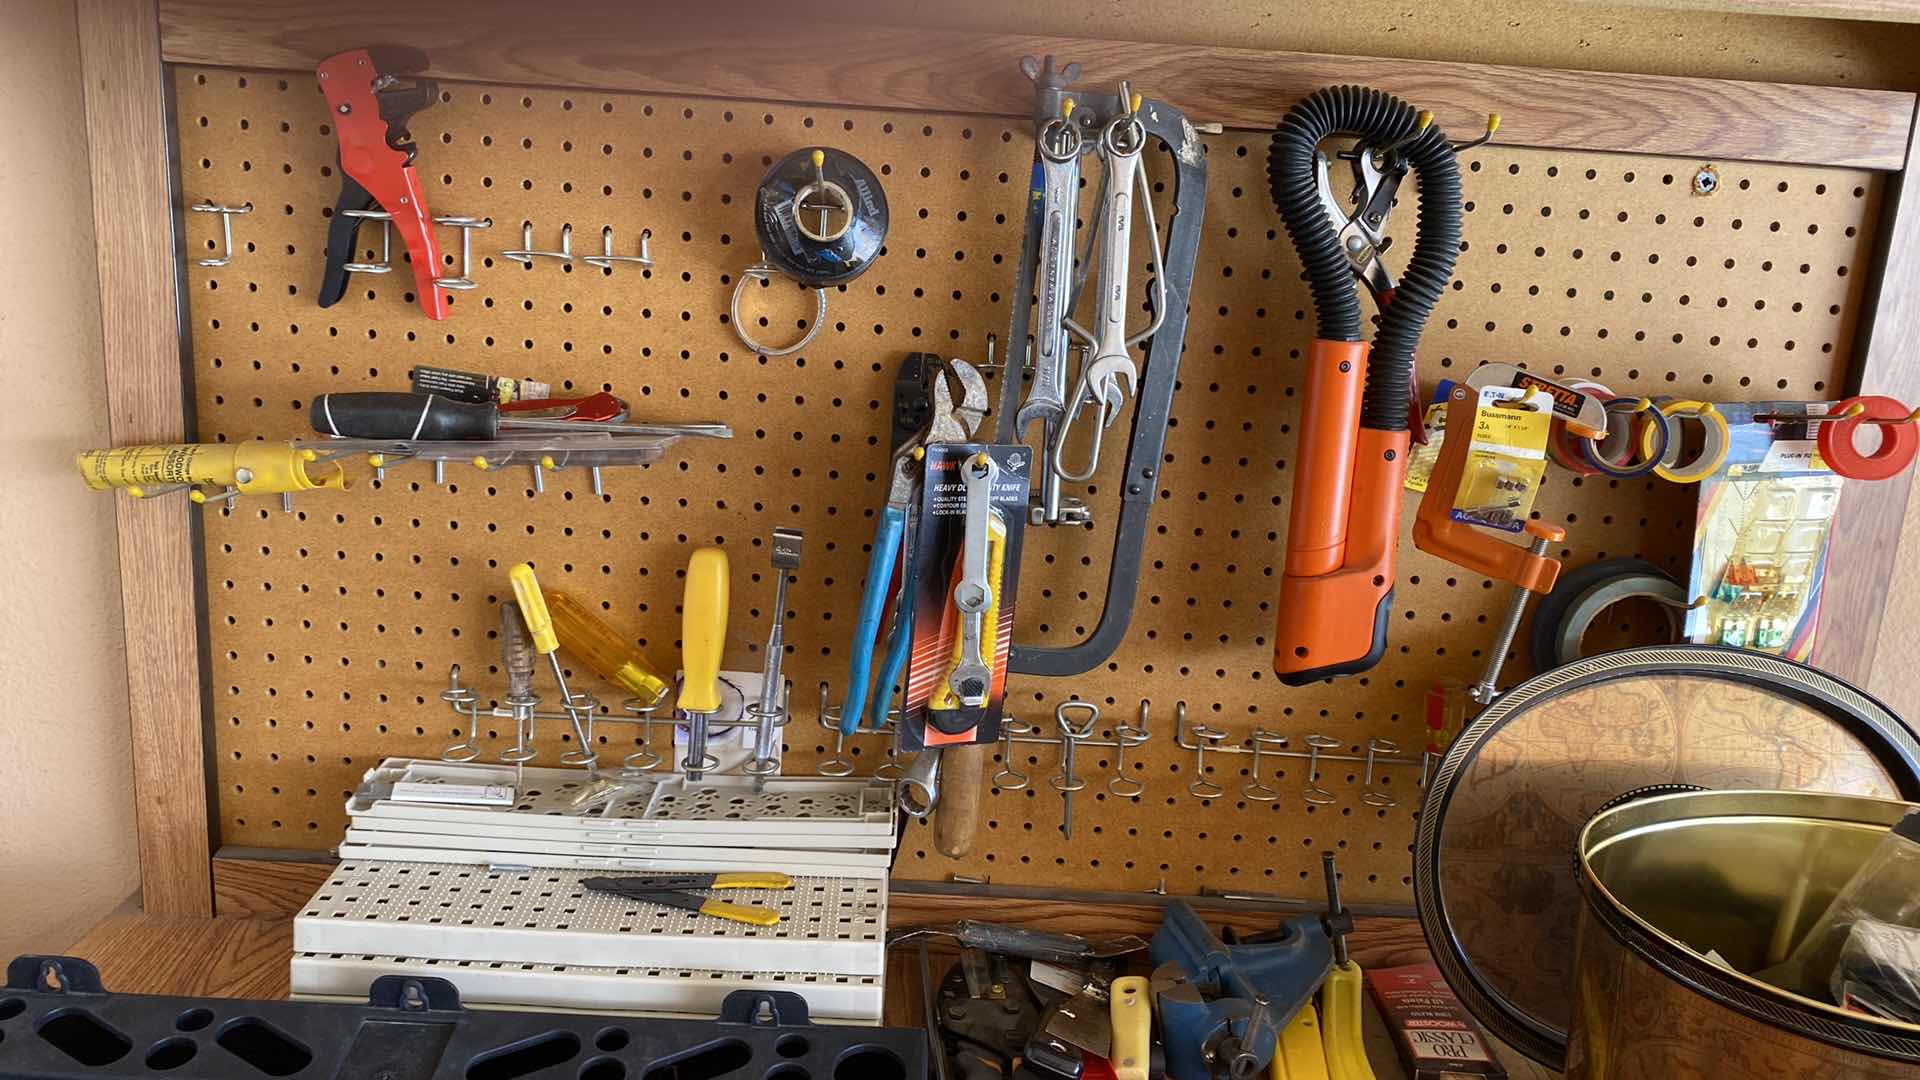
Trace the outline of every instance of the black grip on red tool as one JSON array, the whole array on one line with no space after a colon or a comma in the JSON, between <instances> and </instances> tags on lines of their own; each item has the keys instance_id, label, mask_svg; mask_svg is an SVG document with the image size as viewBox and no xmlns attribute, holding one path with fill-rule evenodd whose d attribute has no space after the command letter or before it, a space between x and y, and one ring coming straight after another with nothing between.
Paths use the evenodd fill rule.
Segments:
<instances>
[{"instance_id":1,"label":"black grip on red tool","mask_svg":"<svg viewBox=\"0 0 1920 1080\"><path fill-rule=\"evenodd\" d=\"M1395 569L1412 393L1415 345L1429 315L1449 284L1460 238L1461 187L1453 149L1436 124L1420 129L1417 110L1391 95L1365 87L1341 86L1318 90L1291 108L1274 133L1268 167L1272 196L1306 271L1317 313L1318 330L1308 358L1286 563L1277 610L1274 670L1289 686L1367 670L1384 654ZM1419 174L1418 238L1407 269L1382 311L1372 349L1362 346L1362 323L1351 264L1320 196L1315 155L1321 141L1340 134L1359 135L1364 145Z\"/></svg>"},{"instance_id":2,"label":"black grip on red tool","mask_svg":"<svg viewBox=\"0 0 1920 1080\"><path fill-rule=\"evenodd\" d=\"M435 282L443 264L421 185L412 164L416 148L406 127L409 116L436 100L438 89L431 80L417 79L411 85L401 80L427 68L426 53L406 46L378 45L340 53L323 60L315 70L338 139L342 189L329 230L326 266L319 298L323 308L342 297L361 219L341 212L379 207L391 216L391 227L400 234L409 257L419 306L431 319L446 318L448 293Z\"/></svg>"},{"instance_id":3,"label":"black grip on red tool","mask_svg":"<svg viewBox=\"0 0 1920 1080\"><path fill-rule=\"evenodd\" d=\"M322 434L357 438L407 440L493 439L498 433L499 414L495 405L461 402L429 394L390 392L356 392L321 394L310 406L310 420L315 431Z\"/></svg>"}]
</instances>

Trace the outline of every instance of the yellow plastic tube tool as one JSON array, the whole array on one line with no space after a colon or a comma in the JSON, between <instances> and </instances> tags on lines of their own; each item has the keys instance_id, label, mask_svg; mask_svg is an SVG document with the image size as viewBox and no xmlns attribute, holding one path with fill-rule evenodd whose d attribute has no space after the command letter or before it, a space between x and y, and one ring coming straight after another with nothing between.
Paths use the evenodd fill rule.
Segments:
<instances>
[{"instance_id":1,"label":"yellow plastic tube tool","mask_svg":"<svg viewBox=\"0 0 1920 1080\"><path fill-rule=\"evenodd\" d=\"M1330 1080L1318 1014L1313 1004L1309 1001L1282 1031L1269 1071L1269 1080Z\"/></svg>"},{"instance_id":2,"label":"yellow plastic tube tool","mask_svg":"<svg viewBox=\"0 0 1920 1080\"><path fill-rule=\"evenodd\" d=\"M697 549L688 562L683 599L682 646L682 681L676 706L677 718L688 726L688 755L683 765L689 780L699 780L707 769L707 724L722 705L719 675L728 620L729 596L729 563L725 552L716 546Z\"/></svg>"},{"instance_id":3,"label":"yellow plastic tube tool","mask_svg":"<svg viewBox=\"0 0 1920 1080\"><path fill-rule=\"evenodd\" d=\"M537 580L534 570L530 564L522 563L510 568L509 577L519 609L526 624L536 652L546 655L552 654L560 645L552 618Z\"/></svg>"},{"instance_id":4,"label":"yellow plastic tube tool","mask_svg":"<svg viewBox=\"0 0 1920 1080\"><path fill-rule=\"evenodd\" d=\"M1329 1080L1375 1080L1364 1046L1363 1035L1363 974L1360 965L1352 961L1332 966L1321 989L1322 1031Z\"/></svg>"},{"instance_id":5,"label":"yellow plastic tube tool","mask_svg":"<svg viewBox=\"0 0 1920 1080\"><path fill-rule=\"evenodd\" d=\"M1111 1042L1109 1060L1117 1080L1148 1080L1151 1046L1151 997L1148 980L1140 975L1114 979L1110 986Z\"/></svg>"},{"instance_id":6,"label":"yellow plastic tube tool","mask_svg":"<svg viewBox=\"0 0 1920 1080\"><path fill-rule=\"evenodd\" d=\"M233 488L246 495L291 493L322 489L344 490L348 486L346 475L338 463L327 463L318 469L318 478L308 472L319 456L313 449L297 449L287 444L256 441L230 444L151 445L91 450L77 455L76 463L88 487L98 492L123 487L140 496L152 489L180 486Z\"/></svg>"},{"instance_id":7,"label":"yellow plastic tube tool","mask_svg":"<svg viewBox=\"0 0 1920 1080\"><path fill-rule=\"evenodd\" d=\"M583 604L561 591L548 588L542 592L561 646L606 680L646 703L659 703L670 688L670 682L648 658L627 639Z\"/></svg>"}]
</instances>

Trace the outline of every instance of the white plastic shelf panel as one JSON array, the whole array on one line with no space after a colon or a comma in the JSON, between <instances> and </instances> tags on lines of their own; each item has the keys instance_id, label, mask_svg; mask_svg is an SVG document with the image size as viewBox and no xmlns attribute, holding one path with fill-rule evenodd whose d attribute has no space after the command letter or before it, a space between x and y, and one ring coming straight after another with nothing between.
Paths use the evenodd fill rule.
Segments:
<instances>
[{"instance_id":1,"label":"white plastic shelf panel","mask_svg":"<svg viewBox=\"0 0 1920 1080\"><path fill-rule=\"evenodd\" d=\"M349 832L422 834L463 840L462 846L471 846L472 839L489 842L533 841L602 844L801 850L824 855L839 851L872 851L893 846L883 838L827 833L725 833L709 831L669 831L639 835L613 827L585 824L571 831L523 824L506 815L478 823L362 814L350 818Z\"/></svg>"},{"instance_id":2,"label":"white plastic shelf panel","mask_svg":"<svg viewBox=\"0 0 1920 1080\"><path fill-rule=\"evenodd\" d=\"M745 972L653 967L608 967L299 952L292 957L291 988L293 995L364 1001L372 982L381 975L438 976L454 983L464 1004L480 1007L511 1006L605 1012L652 1012L716 1016L724 996L737 989L793 991L807 1000L810 1015L816 1019L878 1021L885 1001L882 976L797 972Z\"/></svg>"},{"instance_id":3,"label":"white plastic shelf panel","mask_svg":"<svg viewBox=\"0 0 1920 1080\"><path fill-rule=\"evenodd\" d=\"M798 836L831 833L863 839L862 847L892 846L894 834L893 794L890 784L865 778L773 778L757 793L747 778L712 777L697 784L671 774L641 778L615 803L581 811L572 804L575 796L593 780L584 770L458 764L410 759L389 759L366 773L359 789L347 802L349 818L380 817L479 824L500 823L575 832L588 828L642 839L699 834ZM425 783L507 785L516 788L517 800L510 809L398 801L391 798L391 784L404 780Z\"/></svg>"},{"instance_id":4,"label":"white plastic shelf panel","mask_svg":"<svg viewBox=\"0 0 1920 1080\"><path fill-rule=\"evenodd\" d=\"M450 863L473 865L634 871L723 872L762 871L771 868L810 875L878 879L887 877L892 854L845 851L824 852L728 848L666 847L620 851L618 845L541 844L537 841L473 841L422 834L371 831L350 828L337 850L341 859Z\"/></svg>"},{"instance_id":5,"label":"white plastic shelf panel","mask_svg":"<svg viewBox=\"0 0 1920 1080\"><path fill-rule=\"evenodd\" d=\"M559 869L497 870L471 865L351 860L342 861L294 921L295 952L389 955L537 964L700 968L723 956L744 970L764 972L802 971L879 976L884 972L886 881L796 876L788 890L725 890L727 901L772 907L782 915L777 926L757 927L585 890L579 882L596 871Z\"/></svg>"}]
</instances>

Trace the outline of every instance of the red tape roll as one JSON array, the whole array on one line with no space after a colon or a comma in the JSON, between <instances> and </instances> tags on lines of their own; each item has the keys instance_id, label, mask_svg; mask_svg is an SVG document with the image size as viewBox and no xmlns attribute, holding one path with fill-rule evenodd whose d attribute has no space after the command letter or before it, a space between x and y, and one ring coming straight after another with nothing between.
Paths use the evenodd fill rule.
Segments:
<instances>
[{"instance_id":1,"label":"red tape roll","mask_svg":"<svg viewBox=\"0 0 1920 1080\"><path fill-rule=\"evenodd\" d=\"M1883 480L1895 476L1911 464L1920 448L1920 424L1904 422L1909 414L1907 407L1892 398L1874 395L1864 395L1834 403L1832 413L1841 413L1858 403L1864 410L1859 416L1844 420L1821 422L1818 427L1817 445L1821 457L1835 473L1845 478L1860 480ZM1882 442L1871 454L1861 454L1854 445L1857 429L1870 420L1904 421L1878 425Z\"/></svg>"}]
</instances>

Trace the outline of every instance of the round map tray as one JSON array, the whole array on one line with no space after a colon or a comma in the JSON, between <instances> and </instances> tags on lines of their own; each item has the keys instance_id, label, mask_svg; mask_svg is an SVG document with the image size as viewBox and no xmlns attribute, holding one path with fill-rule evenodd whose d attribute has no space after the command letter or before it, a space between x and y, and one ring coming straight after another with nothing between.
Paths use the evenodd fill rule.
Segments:
<instances>
[{"instance_id":1,"label":"round map tray","mask_svg":"<svg viewBox=\"0 0 1920 1080\"><path fill-rule=\"evenodd\" d=\"M1458 735L1432 778L1423 802L1414 854L1415 901L1429 948L1451 987L1489 1031L1542 1064L1563 1068L1571 1013L1574 933L1581 900L1573 865L1577 833L1592 814L1622 793L1658 784L1690 784L1715 789L1809 790L1920 801L1920 744L1905 723L1874 699L1829 675L1770 655L1710 646L1662 646L1622 650L1576 661L1520 684L1497 699Z\"/></svg>"}]
</instances>

